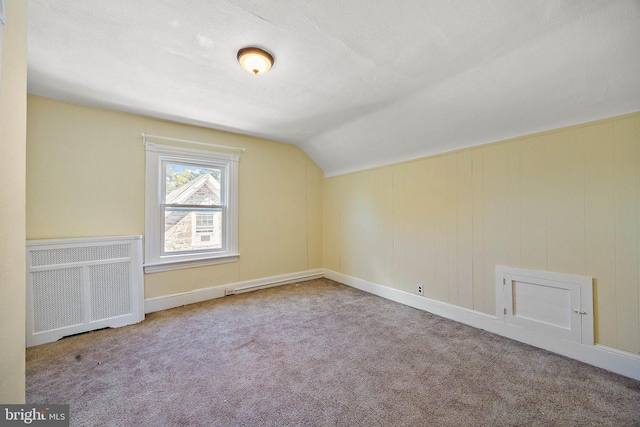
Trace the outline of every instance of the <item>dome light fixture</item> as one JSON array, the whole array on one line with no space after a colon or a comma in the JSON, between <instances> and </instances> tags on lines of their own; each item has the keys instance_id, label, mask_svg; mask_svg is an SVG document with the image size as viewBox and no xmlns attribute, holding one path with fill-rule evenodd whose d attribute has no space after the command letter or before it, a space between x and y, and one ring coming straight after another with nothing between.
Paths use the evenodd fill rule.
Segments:
<instances>
[{"instance_id":1,"label":"dome light fixture","mask_svg":"<svg viewBox=\"0 0 640 427\"><path fill-rule=\"evenodd\" d=\"M248 72L255 75L263 74L269 71L274 62L273 56L269 53L257 47L247 47L239 50L237 54L237 59L241 66Z\"/></svg>"}]
</instances>

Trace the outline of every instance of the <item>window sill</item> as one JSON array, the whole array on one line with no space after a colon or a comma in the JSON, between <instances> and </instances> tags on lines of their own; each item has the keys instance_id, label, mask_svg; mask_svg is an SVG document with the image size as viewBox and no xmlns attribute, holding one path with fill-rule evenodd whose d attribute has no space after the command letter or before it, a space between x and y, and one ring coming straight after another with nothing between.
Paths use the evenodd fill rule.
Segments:
<instances>
[{"instance_id":1,"label":"window sill","mask_svg":"<svg viewBox=\"0 0 640 427\"><path fill-rule=\"evenodd\" d=\"M231 254L212 258L195 259L189 260L178 260L172 261L170 260L157 263L143 265L145 274L161 272L179 269L184 269L225 263L236 262L239 258L239 254Z\"/></svg>"}]
</instances>

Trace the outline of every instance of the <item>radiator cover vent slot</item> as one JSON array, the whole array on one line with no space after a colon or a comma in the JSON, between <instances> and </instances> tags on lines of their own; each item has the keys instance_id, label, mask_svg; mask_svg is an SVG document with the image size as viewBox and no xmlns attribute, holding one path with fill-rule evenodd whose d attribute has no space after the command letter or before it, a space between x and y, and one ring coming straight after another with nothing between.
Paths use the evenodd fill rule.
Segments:
<instances>
[{"instance_id":1,"label":"radiator cover vent slot","mask_svg":"<svg viewBox=\"0 0 640 427\"><path fill-rule=\"evenodd\" d=\"M106 319L127 314L131 312L131 301L129 289L130 285L130 262L119 262L121 263L106 264L89 267L91 292L91 320L93 321Z\"/></svg>"},{"instance_id":2,"label":"radiator cover vent slot","mask_svg":"<svg viewBox=\"0 0 640 427\"><path fill-rule=\"evenodd\" d=\"M83 324L83 316L82 303L83 297L82 280L83 282L82 267L36 272L32 273L33 289L33 298L34 332L39 333L71 326Z\"/></svg>"},{"instance_id":3,"label":"radiator cover vent slot","mask_svg":"<svg viewBox=\"0 0 640 427\"><path fill-rule=\"evenodd\" d=\"M116 327L136 323L144 319L141 247L141 236L127 236L78 239L33 240L27 242L27 347L54 341L68 335L109 327Z\"/></svg>"},{"instance_id":4,"label":"radiator cover vent slot","mask_svg":"<svg viewBox=\"0 0 640 427\"><path fill-rule=\"evenodd\" d=\"M88 261L95 261L130 257L131 244L110 244L108 245L81 247L70 247L66 248L37 250L32 251L32 266L50 266L54 265L76 263Z\"/></svg>"}]
</instances>

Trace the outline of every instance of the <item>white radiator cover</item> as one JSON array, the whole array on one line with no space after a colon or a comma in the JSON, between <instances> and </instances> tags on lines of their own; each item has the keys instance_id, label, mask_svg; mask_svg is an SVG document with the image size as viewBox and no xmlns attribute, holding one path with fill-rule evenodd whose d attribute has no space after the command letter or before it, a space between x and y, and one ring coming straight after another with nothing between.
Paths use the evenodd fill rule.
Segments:
<instances>
[{"instance_id":1,"label":"white radiator cover","mask_svg":"<svg viewBox=\"0 0 640 427\"><path fill-rule=\"evenodd\" d=\"M66 336L107 327L117 327L137 323L144 319L144 303L141 244L142 236L118 236L108 237L64 239L30 240L26 243L27 295L26 343L28 347L54 341Z\"/></svg>"}]
</instances>

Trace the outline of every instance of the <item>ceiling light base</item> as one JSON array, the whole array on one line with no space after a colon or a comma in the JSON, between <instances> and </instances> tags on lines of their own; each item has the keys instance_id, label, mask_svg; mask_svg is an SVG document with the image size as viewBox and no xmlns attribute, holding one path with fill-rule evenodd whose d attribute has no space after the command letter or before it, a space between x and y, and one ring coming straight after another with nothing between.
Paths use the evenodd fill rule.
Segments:
<instances>
[{"instance_id":1,"label":"ceiling light base","mask_svg":"<svg viewBox=\"0 0 640 427\"><path fill-rule=\"evenodd\" d=\"M272 55L264 50L256 47L245 47L247 48L240 49L237 54L237 59L241 66L248 72L255 75L263 74L269 71L273 65L274 60Z\"/></svg>"}]
</instances>

